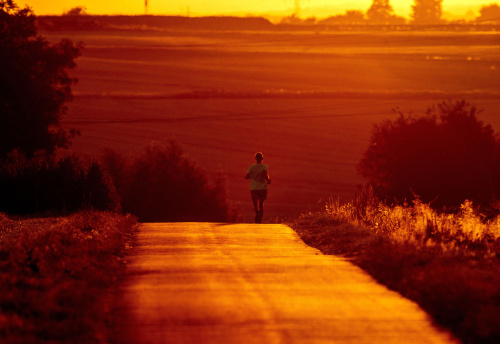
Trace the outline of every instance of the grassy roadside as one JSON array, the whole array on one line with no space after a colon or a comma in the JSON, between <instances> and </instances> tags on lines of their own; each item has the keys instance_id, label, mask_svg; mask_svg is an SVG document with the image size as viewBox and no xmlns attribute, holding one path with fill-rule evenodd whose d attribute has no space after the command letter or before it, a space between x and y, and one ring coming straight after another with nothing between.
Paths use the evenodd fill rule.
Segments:
<instances>
[{"instance_id":1,"label":"grassy roadside","mask_svg":"<svg viewBox=\"0 0 500 344\"><path fill-rule=\"evenodd\" d=\"M135 217L118 215L110 212L81 212L67 217L17 220L13 220L0 213L0 343L99 343L106 342L106 325L109 320L110 305L106 297L106 292L126 266L123 260L137 223Z\"/></svg>"},{"instance_id":2,"label":"grassy roadside","mask_svg":"<svg viewBox=\"0 0 500 344\"><path fill-rule=\"evenodd\" d=\"M486 221L474 212L470 203L465 203L457 215L438 215L426 205L417 202L412 206L390 207L374 202L355 202L351 204L329 203L324 212L305 214L287 224L295 230L307 244L319 249L326 254L334 254L346 257L366 271L381 283L416 302L433 317L436 323L451 330L464 343L500 343L500 217Z\"/></svg>"}]
</instances>

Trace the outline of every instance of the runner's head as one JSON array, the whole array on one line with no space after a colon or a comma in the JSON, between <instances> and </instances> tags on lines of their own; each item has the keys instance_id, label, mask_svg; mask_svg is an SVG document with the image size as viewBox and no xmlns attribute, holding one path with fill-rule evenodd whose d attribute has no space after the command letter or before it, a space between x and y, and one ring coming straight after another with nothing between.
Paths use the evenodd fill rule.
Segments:
<instances>
[{"instance_id":1,"label":"runner's head","mask_svg":"<svg viewBox=\"0 0 500 344\"><path fill-rule=\"evenodd\" d=\"M260 152L259 152L255 154L255 159L259 164L263 159L263 154Z\"/></svg>"}]
</instances>

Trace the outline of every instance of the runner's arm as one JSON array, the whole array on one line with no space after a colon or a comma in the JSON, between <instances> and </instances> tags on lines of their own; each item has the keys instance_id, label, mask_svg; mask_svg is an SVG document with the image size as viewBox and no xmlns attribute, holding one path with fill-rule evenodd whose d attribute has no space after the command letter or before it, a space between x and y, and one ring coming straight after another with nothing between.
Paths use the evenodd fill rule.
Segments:
<instances>
[{"instance_id":1,"label":"runner's arm","mask_svg":"<svg viewBox=\"0 0 500 344\"><path fill-rule=\"evenodd\" d=\"M270 184L271 182L271 180L268 174L267 170L263 170L261 174L262 177L266 180L267 184Z\"/></svg>"}]
</instances>

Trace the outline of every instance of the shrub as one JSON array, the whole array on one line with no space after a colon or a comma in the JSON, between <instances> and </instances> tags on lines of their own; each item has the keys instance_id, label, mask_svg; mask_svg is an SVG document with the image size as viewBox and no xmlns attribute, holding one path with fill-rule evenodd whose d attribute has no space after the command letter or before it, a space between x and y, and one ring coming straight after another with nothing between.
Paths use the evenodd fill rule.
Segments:
<instances>
[{"instance_id":1,"label":"shrub","mask_svg":"<svg viewBox=\"0 0 500 344\"><path fill-rule=\"evenodd\" d=\"M88 166L84 166L78 157L71 155L57 159L41 151L36 152L32 158L28 159L23 152L15 150L7 154L6 158L0 161L0 210L8 213L21 215L47 213L63 214L70 213L83 209L107 210L120 211L119 198L107 173L98 162L93 161Z\"/></svg>"},{"instance_id":2,"label":"shrub","mask_svg":"<svg viewBox=\"0 0 500 344\"><path fill-rule=\"evenodd\" d=\"M112 176L122 199L123 211L137 215L140 221L156 222L161 221L206 221L225 222L231 220L231 213L227 198L224 176L219 172L210 178L205 171L189 160L184 154L180 146L174 140L166 143L153 143L148 145L141 154L129 162L119 154L111 150L105 150L104 155L104 163Z\"/></svg>"},{"instance_id":3,"label":"shrub","mask_svg":"<svg viewBox=\"0 0 500 344\"><path fill-rule=\"evenodd\" d=\"M84 209L107 210L111 210L117 212L121 211L120 199L115 189L111 178L103 166L98 161L92 160L85 173L83 196L84 194L83 207Z\"/></svg>"},{"instance_id":4,"label":"shrub","mask_svg":"<svg viewBox=\"0 0 500 344\"><path fill-rule=\"evenodd\" d=\"M500 141L490 125L485 125L476 118L477 108L464 101L458 102L445 102L427 110L426 115L419 117L406 116L401 113L399 118L393 122L389 120L376 126L369 145L358 167L361 174L368 179L378 197L389 202L395 201L400 204L418 195L424 203L431 203L434 208L457 207L467 199L484 206L491 204L500 194Z\"/></svg>"}]
</instances>

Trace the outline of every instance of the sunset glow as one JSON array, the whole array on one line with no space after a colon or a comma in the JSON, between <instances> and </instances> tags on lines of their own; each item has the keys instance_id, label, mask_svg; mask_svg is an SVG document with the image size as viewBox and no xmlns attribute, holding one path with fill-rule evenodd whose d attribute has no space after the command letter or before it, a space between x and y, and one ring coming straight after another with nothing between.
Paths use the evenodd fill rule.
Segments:
<instances>
[{"instance_id":1,"label":"sunset glow","mask_svg":"<svg viewBox=\"0 0 500 344\"><path fill-rule=\"evenodd\" d=\"M259 0L251 2L240 0L220 0L210 3L204 0L189 0L171 1L149 0L147 13L154 15L174 15L195 16L218 15L233 15L244 16L248 15L271 16L286 16L298 12L299 16L323 18L334 15L343 13L347 10L361 10L365 12L370 6L373 0L342 0L338 1L320 0L297 1L293 0ZM119 0L105 2L97 0L28 0L17 2L21 5L26 4L34 9L36 14L44 15L49 14L61 14L66 11L77 6L86 6L88 14L118 14L137 15L146 13L145 0ZM448 18L467 17L478 14L480 8L491 3L493 1L459 0L443 0L443 15ZM390 3L397 15L408 17L414 0L391 0Z\"/></svg>"}]
</instances>

